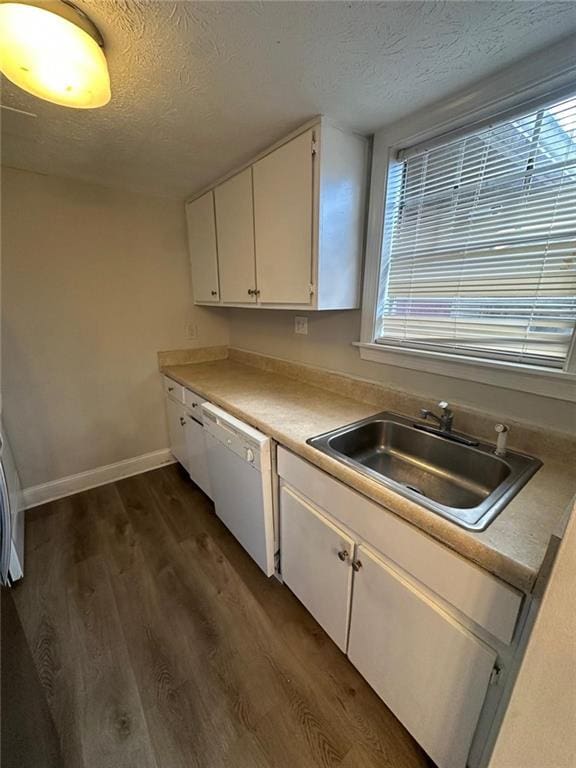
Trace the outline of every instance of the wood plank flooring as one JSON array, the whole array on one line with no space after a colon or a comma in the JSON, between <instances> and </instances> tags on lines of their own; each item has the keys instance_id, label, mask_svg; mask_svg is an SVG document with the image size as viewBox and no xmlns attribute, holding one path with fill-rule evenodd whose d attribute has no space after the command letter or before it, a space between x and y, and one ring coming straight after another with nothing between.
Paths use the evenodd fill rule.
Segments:
<instances>
[{"instance_id":1,"label":"wood plank flooring","mask_svg":"<svg viewBox=\"0 0 576 768\"><path fill-rule=\"evenodd\" d=\"M28 513L26 579L13 590L14 600L59 739L64 768L425 768L432 763L293 595L274 579L267 579L213 513L212 503L195 487L176 464L51 503Z\"/></svg>"},{"instance_id":2,"label":"wood plank flooring","mask_svg":"<svg viewBox=\"0 0 576 768\"><path fill-rule=\"evenodd\" d=\"M5 768L60 768L62 764L58 735L48 708L30 651L9 589L1 588L1 667L2 671L1 690L1 732L0 765Z\"/></svg>"}]
</instances>

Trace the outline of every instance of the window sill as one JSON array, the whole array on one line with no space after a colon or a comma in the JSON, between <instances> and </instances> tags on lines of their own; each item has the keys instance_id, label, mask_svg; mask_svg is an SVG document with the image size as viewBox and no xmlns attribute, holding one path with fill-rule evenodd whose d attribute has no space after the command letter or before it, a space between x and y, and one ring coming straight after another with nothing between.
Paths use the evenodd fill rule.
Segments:
<instances>
[{"instance_id":1,"label":"window sill","mask_svg":"<svg viewBox=\"0 0 576 768\"><path fill-rule=\"evenodd\" d=\"M402 349L382 344L357 342L353 344L359 348L360 357L364 360L466 380L514 390L536 394L559 400L576 402L576 374L552 369L537 369L524 365L501 361L490 361L438 352L410 349Z\"/></svg>"}]
</instances>

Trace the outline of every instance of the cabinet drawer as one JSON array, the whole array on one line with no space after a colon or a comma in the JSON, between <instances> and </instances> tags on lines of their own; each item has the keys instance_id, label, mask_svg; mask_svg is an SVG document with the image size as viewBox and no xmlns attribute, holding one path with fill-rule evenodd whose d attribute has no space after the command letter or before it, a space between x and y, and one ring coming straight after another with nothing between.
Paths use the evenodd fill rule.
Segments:
<instances>
[{"instance_id":1,"label":"cabinet drawer","mask_svg":"<svg viewBox=\"0 0 576 768\"><path fill-rule=\"evenodd\" d=\"M206 402L206 399L189 389L185 388L184 391L184 399L185 405L189 408L192 415L197 422L203 423L202 411L201 407L202 403Z\"/></svg>"},{"instance_id":2,"label":"cabinet drawer","mask_svg":"<svg viewBox=\"0 0 576 768\"><path fill-rule=\"evenodd\" d=\"M285 481L391 560L474 622L504 643L511 643L522 602L522 594L496 577L457 554L389 511L281 447L278 450L278 473Z\"/></svg>"},{"instance_id":3,"label":"cabinet drawer","mask_svg":"<svg viewBox=\"0 0 576 768\"><path fill-rule=\"evenodd\" d=\"M170 378L164 375L164 390L166 395L180 403L184 403L184 395L185 391L184 387Z\"/></svg>"}]
</instances>

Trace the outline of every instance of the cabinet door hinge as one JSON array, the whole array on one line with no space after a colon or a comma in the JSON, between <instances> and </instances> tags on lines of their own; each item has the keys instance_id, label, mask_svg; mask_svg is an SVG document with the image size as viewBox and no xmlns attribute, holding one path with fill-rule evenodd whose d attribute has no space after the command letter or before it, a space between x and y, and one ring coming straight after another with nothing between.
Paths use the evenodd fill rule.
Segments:
<instances>
[{"instance_id":1,"label":"cabinet door hinge","mask_svg":"<svg viewBox=\"0 0 576 768\"><path fill-rule=\"evenodd\" d=\"M492 670L490 677L489 684L492 685L498 685L501 679L502 671L502 667L497 664L495 664Z\"/></svg>"},{"instance_id":2,"label":"cabinet door hinge","mask_svg":"<svg viewBox=\"0 0 576 768\"><path fill-rule=\"evenodd\" d=\"M315 133L313 133L312 136L311 148L311 152L312 156L316 156L318 147Z\"/></svg>"}]
</instances>

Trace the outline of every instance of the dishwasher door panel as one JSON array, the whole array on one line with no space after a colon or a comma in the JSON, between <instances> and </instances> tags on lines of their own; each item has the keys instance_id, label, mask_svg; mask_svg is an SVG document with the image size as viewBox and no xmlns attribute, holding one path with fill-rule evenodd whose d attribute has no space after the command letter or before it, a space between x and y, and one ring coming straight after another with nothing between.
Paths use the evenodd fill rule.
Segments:
<instances>
[{"instance_id":1,"label":"dishwasher door panel","mask_svg":"<svg viewBox=\"0 0 576 768\"><path fill-rule=\"evenodd\" d=\"M210 433L206 431L205 436L213 498L216 513L244 548L269 577L274 574L274 529L273 510L271 493L269 473L264 474L213 437Z\"/></svg>"}]
</instances>

